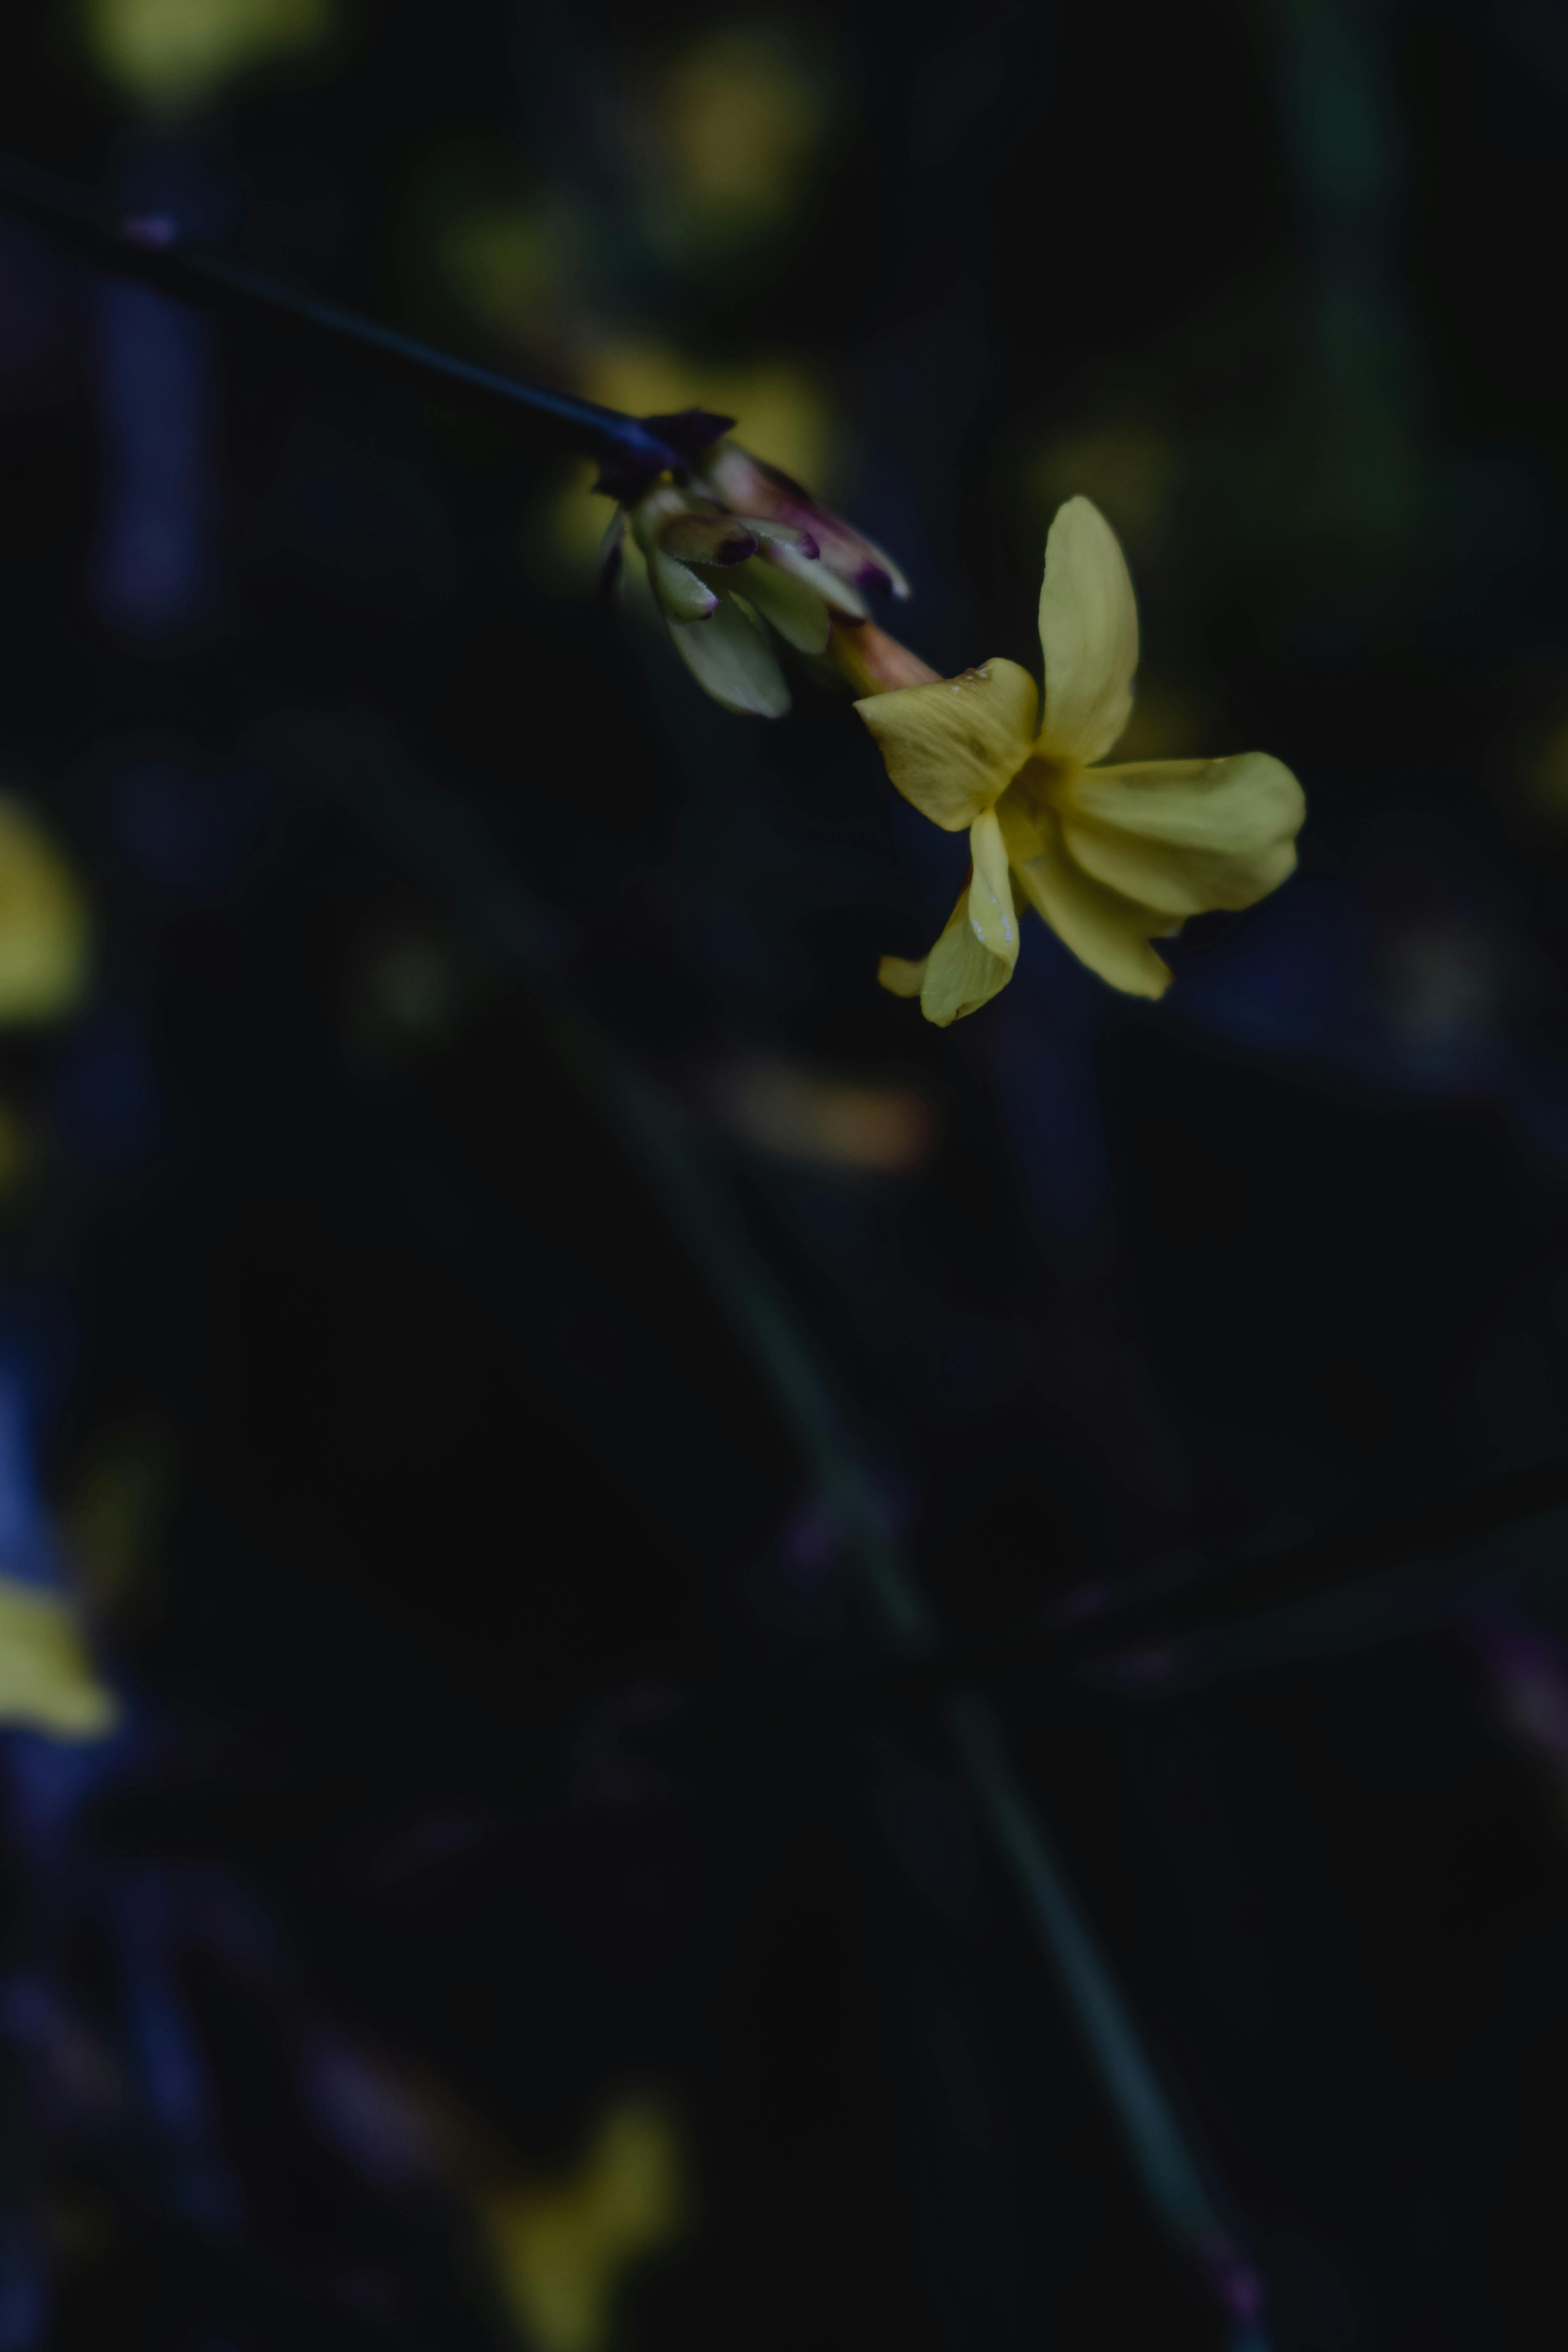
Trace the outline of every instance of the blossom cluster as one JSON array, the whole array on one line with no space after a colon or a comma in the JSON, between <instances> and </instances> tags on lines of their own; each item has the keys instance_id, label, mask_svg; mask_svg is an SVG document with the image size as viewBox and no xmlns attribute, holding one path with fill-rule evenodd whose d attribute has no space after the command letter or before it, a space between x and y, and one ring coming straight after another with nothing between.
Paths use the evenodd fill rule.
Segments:
<instances>
[{"instance_id":1,"label":"blossom cluster","mask_svg":"<svg viewBox=\"0 0 1568 2352\"><path fill-rule=\"evenodd\" d=\"M855 707L879 745L894 787L938 827L968 835L970 867L950 920L924 959L882 958L879 978L891 992L919 998L927 1019L943 1026L985 1004L1011 978L1019 951L1019 909L1032 908L1077 958L1119 992L1158 998L1173 975L1155 946L1195 914L1251 907L1291 873L1306 803L1292 772L1268 753L1102 765L1131 717L1140 635L1133 586L1115 533L1089 499L1069 499L1050 526L1038 611L1045 688L1016 663L999 658L941 679L872 622L867 592L910 593L891 560L788 478L721 437L679 476L665 476L617 509L614 542L628 524L671 640L700 686L729 709L772 719L789 709L789 688L771 634L808 656L835 648L840 671L864 690Z\"/></svg>"}]
</instances>

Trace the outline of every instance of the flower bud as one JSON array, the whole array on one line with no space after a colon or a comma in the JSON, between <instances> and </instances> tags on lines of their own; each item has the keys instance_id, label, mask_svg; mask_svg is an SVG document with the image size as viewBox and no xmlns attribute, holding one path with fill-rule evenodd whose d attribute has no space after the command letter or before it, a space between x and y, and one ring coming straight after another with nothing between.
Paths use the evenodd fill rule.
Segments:
<instances>
[{"instance_id":1,"label":"flower bud","mask_svg":"<svg viewBox=\"0 0 1568 2352\"><path fill-rule=\"evenodd\" d=\"M839 584L853 591L881 591L902 600L910 594L907 579L885 553L839 519L817 505L808 491L779 469L753 457L726 436L706 450L692 467L692 484L754 524L760 520L792 529L813 542L815 554ZM866 607L858 600L837 607L855 617L864 617Z\"/></svg>"},{"instance_id":2,"label":"flower bud","mask_svg":"<svg viewBox=\"0 0 1568 2352\"><path fill-rule=\"evenodd\" d=\"M650 588L677 649L703 689L732 710L778 717L789 708L789 693L768 630L797 650L818 656L827 651L835 626L868 624L867 586L908 595L907 583L887 558L847 525L815 504L801 487L726 439L696 449L684 477L666 476L626 499L626 513L635 541L646 558Z\"/></svg>"}]
</instances>

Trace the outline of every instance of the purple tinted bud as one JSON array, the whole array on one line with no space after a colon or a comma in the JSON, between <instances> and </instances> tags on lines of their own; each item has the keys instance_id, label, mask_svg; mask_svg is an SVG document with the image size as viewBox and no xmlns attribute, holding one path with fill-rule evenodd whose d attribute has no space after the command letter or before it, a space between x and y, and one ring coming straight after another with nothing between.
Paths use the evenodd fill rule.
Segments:
<instances>
[{"instance_id":1,"label":"purple tinted bud","mask_svg":"<svg viewBox=\"0 0 1568 2352\"><path fill-rule=\"evenodd\" d=\"M809 539L821 562L842 579L861 587L874 587L903 599L910 593L902 573L879 549L842 520L816 504L807 490L779 468L755 457L731 440L718 442L693 472L693 481L739 514L789 526Z\"/></svg>"}]
</instances>

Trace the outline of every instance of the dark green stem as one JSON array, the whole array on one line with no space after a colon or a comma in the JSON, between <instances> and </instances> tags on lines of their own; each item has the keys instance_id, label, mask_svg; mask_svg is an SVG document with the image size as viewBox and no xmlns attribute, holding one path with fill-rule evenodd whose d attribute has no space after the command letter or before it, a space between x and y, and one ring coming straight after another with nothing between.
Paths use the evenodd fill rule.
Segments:
<instances>
[{"instance_id":1,"label":"dark green stem","mask_svg":"<svg viewBox=\"0 0 1568 2352\"><path fill-rule=\"evenodd\" d=\"M624 1060L615 1044L541 961L541 913L471 813L399 767L384 764L360 780L356 796L364 818L384 838L413 854L426 887L434 879L462 912L468 939L514 975L531 993L559 1063L622 1141L771 1395L819 1498L832 1517L869 1619L895 1675L942 1675L943 1635L882 1501L862 1441L809 1330L755 1251L719 1171L710 1167L674 1103ZM961 1688L945 1709L950 1735L976 1811L1015 1887L1147 2200L1162 2228L1203 2275L1228 2321L1227 2352L1269 2352L1258 2313L1262 2286L1235 2242L1178 2114L1038 1812L1008 1756L1001 1719L987 1697Z\"/></svg>"}]
</instances>

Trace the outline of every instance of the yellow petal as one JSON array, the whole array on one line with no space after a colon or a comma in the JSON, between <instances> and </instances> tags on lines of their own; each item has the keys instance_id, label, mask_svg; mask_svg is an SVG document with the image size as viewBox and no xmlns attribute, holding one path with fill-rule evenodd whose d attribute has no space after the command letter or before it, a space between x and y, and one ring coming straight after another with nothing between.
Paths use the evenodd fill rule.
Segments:
<instances>
[{"instance_id":1,"label":"yellow petal","mask_svg":"<svg viewBox=\"0 0 1568 2352\"><path fill-rule=\"evenodd\" d=\"M1039 627L1045 667L1045 706L1038 747L1047 756L1068 764L1088 764L1102 757L1121 732L1130 716L1139 647L1137 611L1132 585L1118 541L1092 502L1079 496L1061 506L1048 533L1039 608Z\"/></svg>"},{"instance_id":2,"label":"yellow petal","mask_svg":"<svg viewBox=\"0 0 1568 2352\"><path fill-rule=\"evenodd\" d=\"M88 1659L70 1602L60 1594L29 1585L0 1571L0 1726L20 1724L66 1740L97 1739L114 1727L119 1712L114 1696L96 1676Z\"/></svg>"},{"instance_id":3,"label":"yellow petal","mask_svg":"<svg viewBox=\"0 0 1568 2352\"><path fill-rule=\"evenodd\" d=\"M1065 854L1059 823L1047 809L1029 810L1019 796L1010 796L998 812L1014 872L1037 912L1072 953L1108 983L1122 992L1157 999L1169 984L1173 974L1148 941L1173 928L1169 913L1135 901L1093 879Z\"/></svg>"},{"instance_id":4,"label":"yellow petal","mask_svg":"<svg viewBox=\"0 0 1568 2352\"><path fill-rule=\"evenodd\" d=\"M1057 803L1067 852L1095 879L1143 904L1183 917L1217 908L1237 909L1254 904L1286 878L1296 865L1295 839L1305 814L1304 793L1291 772L1268 755L1251 753L1216 761L1144 763L1083 772L1067 782Z\"/></svg>"},{"instance_id":5,"label":"yellow petal","mask_svg":"<svg viewBox=\"0 0 1568 2352\"><path fill-rule=\"evenodd\" d=\"M973 867L967 903L970 922L978 941L1012 969L1018 953L1018 926L1010 882L1008 856L996 814L989 810L976 820L969 834Z\"/></svg>"},{"instance_id":6,"label":"yellow petal","mask_svg":"<svg viewBox=\"0 0 1568 2352\"><path fill-rule=\"evenodd\" d=\"M915 998L921 992L930 957L916 961L889 955L881 958L878 969L879 985L900 998Z\"/></svg>"},{"instance_id":7,"label":"yellow petal","mask_svg":"<svg viewBox=\"0 0 1568 2352\"><path fill-rule=\"evenodd\" d=\"M1037 690L1026 671L1006 659L994 659L955 678L895 690L856 702L855 708L881 748L890 780L906 799L940 827L963 831L994 804L1030 752L1037 703Z\"/></svg>"},{"instance_id":8,"label":"yellow petal","mask_svg":"<svg viewBox=\"0 0 1568 2352\"><path fill-rule=\"evenodd\" d=\"M1012 975L1012 965L994 956L978 940L969 919L967 887L926 961L920 997L926 1020L942 1027L977 1010L1005 985Z\"/></svg>"},{"instance_id":9,"label":"yellow petal","mask_svg":"<svg viewBox=\"0 0 1568 2352\"><path fill-rule=\"evenodd\" d=\"M973 865L969 882L940 939L926 961L921 993L925 1018L942 1026L975 1011L1009 982L1017 957L1018 929L1005 850L996 816L988 811L977 820L971 835Z\"/></svg>"}]
</instances>

